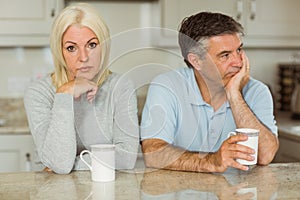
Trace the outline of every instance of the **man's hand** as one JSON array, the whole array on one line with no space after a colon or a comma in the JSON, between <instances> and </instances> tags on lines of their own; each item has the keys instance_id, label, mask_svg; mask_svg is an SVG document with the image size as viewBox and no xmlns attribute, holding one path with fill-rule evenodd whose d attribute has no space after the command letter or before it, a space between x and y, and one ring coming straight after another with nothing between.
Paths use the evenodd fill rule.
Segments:
<instances>
[{"instance_id":1,"label":"man's hand","mask_svg":"<svg viewBox=\"0 0 300 200\"><path fill-rule=\"evenodd\" d=\"M239 134L241 135L235 135L230 137L226 140L223 143L220 148L216 153L210 154L204 157L204 158L211 167L216 168L212 170L215 172L224 172L229 167L233 167L242 170L248 170L248 167L241 164L236 161L236 159L244 159L250 161L254 161L254 157L250 154L255 154L254 150L246 146L237 144L237 142L241 141L245 141L248 139L246 135Z\"/></svg>"},{"instance_id":2,"label":"man's hand","mask_svg":"<svg viewBox=\"0 0 300 200\"><path fill-rule=\"evenodd\" d=\"M243 63L240 71L236 74L231 79L225 87L226 95L227 93L227 98L229 99L234 96L237 92L240 93L245 85L246 85L250 78L250 68L249 61L244 51L242 53L242 63Z\"/></svg>"}]
</instances>

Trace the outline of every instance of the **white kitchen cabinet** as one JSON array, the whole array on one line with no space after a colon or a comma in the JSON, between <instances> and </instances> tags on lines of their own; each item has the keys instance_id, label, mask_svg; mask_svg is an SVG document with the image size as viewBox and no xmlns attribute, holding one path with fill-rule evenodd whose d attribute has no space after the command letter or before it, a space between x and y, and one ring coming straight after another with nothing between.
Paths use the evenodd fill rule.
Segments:
<instances>
[{"instance_id":1,"label":"white kitchen cabinet","mask_svg":"<svg viewBox=\"0 0 300 200\"><path fill-rule=\"evenodd\" d=\"M49 35L54 18L58 15L59 11L63 8L64 4L64 0L0 0L0 46L42 46L49 45Z\"/></svg>"},{"instance_id":2,"label":"white kitchen cabinet","mask_svg":"<svg viewBox=\"0 0 300 200\"><path fill-rule=\"evenodd\" d=\"M245 34L244 43L245 47L300 47L300 11L300 0L228 0L224 1L216 0L161 0L160 3L161 27L171 29L162 31L159 40L158 45L167 46L177 46L177 31L180 25L182 19L195 13L202 11L215 11L224 13L231 16L242 24L245 30Z\"/></svg>"},{"instance_id":3,"label":"white kitchen cabinet","mask_svg":"<svg viewBox=\"0 0 300 200\"><path fill-rule=\"evenodd\" d=\"M25 171L29 171L33 169L34 162L34 149L35 149L32 136L30 135L23 135L11 134L7 133L9 134L1 134L0 137L0 172L8 172Z\"/></svg>"}]
</instances>

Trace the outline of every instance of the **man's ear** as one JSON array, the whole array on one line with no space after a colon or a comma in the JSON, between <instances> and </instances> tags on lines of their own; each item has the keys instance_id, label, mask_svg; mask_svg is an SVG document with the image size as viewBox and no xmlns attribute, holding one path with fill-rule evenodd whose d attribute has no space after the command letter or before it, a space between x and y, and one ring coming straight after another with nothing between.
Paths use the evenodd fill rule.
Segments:
<instances>
[{"instance_id":1,"label":"man's ear","mask_svg":"<svg viewBox=\"0 0 300 200\"><path fill-rule=\"evenodd\" d=\"M195 69L199 71L200 69L201 71L201 65L202 61L200 60L199 56L193 53L188 53L187 57L189 62Z\"/></svg>"}]
</instances>

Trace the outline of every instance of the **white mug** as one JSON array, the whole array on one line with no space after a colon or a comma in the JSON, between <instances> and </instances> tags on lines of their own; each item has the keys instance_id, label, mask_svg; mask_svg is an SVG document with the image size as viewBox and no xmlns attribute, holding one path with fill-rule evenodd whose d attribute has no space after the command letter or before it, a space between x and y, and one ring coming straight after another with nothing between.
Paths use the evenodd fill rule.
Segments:
<instances>
[{"instance_id":1,"label":"white mug","mask_svg":"<svg viewBox=\"0 0 300 200\"><path fill-rule=\"evenodd\" d=\"M92 176L92 180L98 182L103 182L114 181L115 179L115 145L111 144L97 144L95 145L91 145L91 152L87 150L83 150L80 154L80 159L88 166L91 171ZM90 165L84 160L83 155L86 153L90 154L91 160L91 165Z\"/></svg>"},{"instance_id":2,"label":"white mug","mask_svg":"<svg viewBox=\"0 0 300 200\"><path fill-rule=\"evenodd\" d=\"M115 200L115 182L113 181L109 182L93 182L92 187L92 199L95 200Z\"/></svg>"},{"instance_id":3,"label":"white mug","mask_svg":"<svg viewBox=\"0 0 300 200\"><path fill-rule=\"evenodd\" d=\"M252 161L248 161L243 159L237 159L235 160L241 164L246 165L255 165L257 162L258 144L258 142L259 130L255 129L247 128L238 128L240 129L236 129L235 132L231 132L230 131L229 136L231 135L244 134L248 136L248 140L244 141L241 141L236 144L239 144L250 147L250 148L254 149L255 153L252 155L256 158Z\"/></svg>"}]
</instances>

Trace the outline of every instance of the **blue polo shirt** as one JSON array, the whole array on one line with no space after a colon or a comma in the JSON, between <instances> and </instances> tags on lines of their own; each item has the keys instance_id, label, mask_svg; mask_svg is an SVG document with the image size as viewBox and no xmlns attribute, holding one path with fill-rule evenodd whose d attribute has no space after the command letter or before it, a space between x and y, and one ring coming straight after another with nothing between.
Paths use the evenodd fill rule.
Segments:
<instances>
[{"instance_id":1,"label":"blue polo shirt","mask_svg":"<svg viewBox=\"0 0 300 200\"><path fill-rule=\"evenodd\" d=\"M206 103L202 97L196 82L193 69L185 67L159 75L150 84L145 104L142 115L141 128L141 140L152 138L162 139L168 143L191 151L204 152L216 152L227 137L228 133L235 130L236 126L229 103L225 102L218 110L214 111L213 107ZM273 113L273 103L272 96L267 86L251 77L249 81L242 91L244 99L252 111L261 122L273 132L277 136L277 128Z\"/></svg>"}]
</instances>

